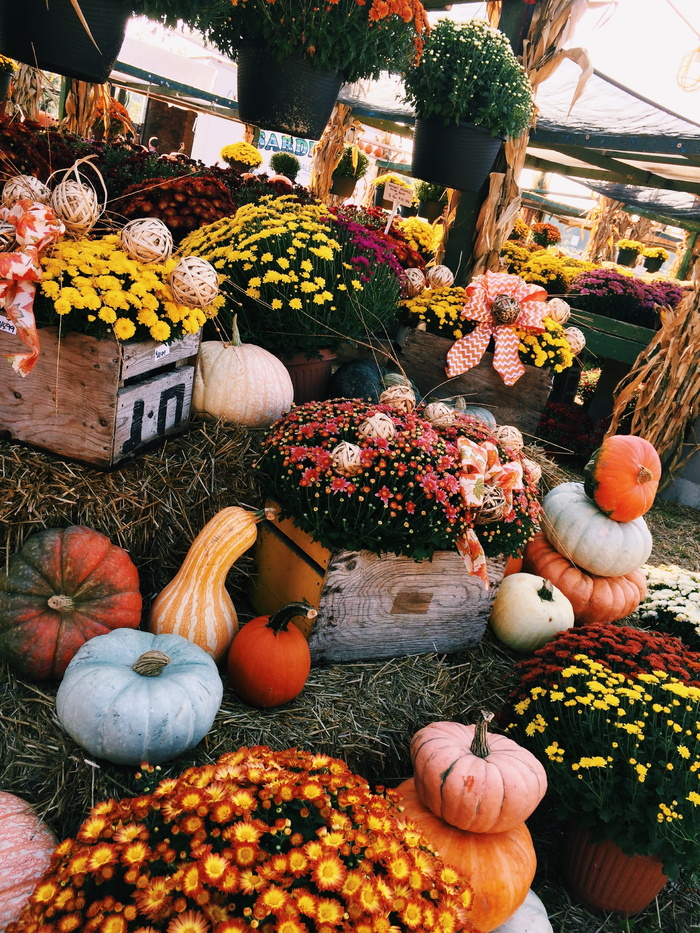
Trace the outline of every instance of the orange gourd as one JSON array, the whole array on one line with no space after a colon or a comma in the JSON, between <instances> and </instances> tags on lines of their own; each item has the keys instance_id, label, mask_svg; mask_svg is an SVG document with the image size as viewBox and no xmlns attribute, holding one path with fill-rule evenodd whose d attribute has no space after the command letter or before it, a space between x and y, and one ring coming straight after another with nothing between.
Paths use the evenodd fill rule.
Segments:
<instances>
[{"instance_id":1,"label":"orange gourd","mask_svg":"<svg viewBox=\"0 0 700 933\"><path fill-rule=\"evenodd\" d=\"M546 773L542 765L532 753L506 736L488 733L487 725L493 714L482 713L482 717L476 725L465 725L455 722L433 722L419 730L413 737L410 748L416 791L421 802L437 816L453 826L476 833L499 833L511 830L530 816L544 796L547 786Z\"/></svg>"},{"instance_id":2,"label":"orange gourd","mask_svg":"<svg viewBox=\"0 0 700 933\"><path fill-rule=\"evenodd\" d=\"M542 532L538 532L526 546L523 557L523 568L526 572L536 574L547 579L568 598L573 606L576 624L607 623L624 618L636 609L646 595L647 589L646 575L642 569L620 576L596 576L581 569L559 553L550 543Z\"/></svg>"},{"instance_id":3,"label":"orange gourd","mask_svg":"<svg viewBox=\"0 0 700 933\"><path fill-rule=\"evenodd\" d=\"M0 791L0 930L4 930L10 922L17 920L25 903L29 898L35 886L48 867L51 855L56 845L56 840L48 826L41 820L28 802L10 793Z\"/></svg>"},{"instance_id":4,"label":"orange gourd","mask_svg":"<svg viewBox=\"0 0 700 933\"><path fill-rule=\"evenodd\" d=\"M536 871L536 856L530 833L524 822L507 832L495 833L474 833L459 829L443 821L422 804L416 792L413 778L401 783L397 789L401 796L400 804L403 809L402 820L413 823L446 863L460 874L472 888L473 897L469 919L480 933L489 933L509 918L525 900Z\"/></svg>"},{"instance_id":5,"label":"orange gourd","mask_svg":"<svg viewBox=\"0 0 700 933\"><path fill-rule=\"evenodd\" d=\"M604 440L602 445L593 454L586 467L585 491L608 517L619 522L633 521L646 513L653 504L661 476L661 464L658 454L652 444L643 438L635 435L613 435Z\"/></svg>"},{"instance_id":6,"label":"orange gourd","mask_svg":"<svg viewBox=\"0 0 700 933\"><path fill-rule=\"evenodd\" d=\"M224 660L238 628L237 614L225 586L226 576L234 562L255 542L257 535L257 523L264 517L272 517L274 510L251 511L235 506L222 509L207 523L194 540L178 573L156 598L149 616L149 630L155 634L167 633L180 635L202 648L218 663Z\"/></svg>"},{"instance_id":7,"label":"orange gourd","mask_svg":"<svg viewBox=\"0 0 700 933\"><path fill-rule=\"evenodd\" d=\"M279 706L295 698L302 690L309 675L311 659L308 641L298 627L289 624L294 617L302 616L309 620L315 618L317 611L306 603L297 602L286 605L271 616L262 616L249 621L235 637L229 651L227 667L230 684L235 694L246 703L257 708L267 708Z\"/></svg>"}]
</instances>

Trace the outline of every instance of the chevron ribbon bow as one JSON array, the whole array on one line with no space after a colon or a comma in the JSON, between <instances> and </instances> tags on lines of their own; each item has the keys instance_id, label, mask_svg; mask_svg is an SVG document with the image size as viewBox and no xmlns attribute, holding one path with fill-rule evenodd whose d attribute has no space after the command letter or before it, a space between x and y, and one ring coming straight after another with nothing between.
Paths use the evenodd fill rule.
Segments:
<instances>
[{"instance_id":1,"label":"chevron ribbon bow","mask_svg":"<svg viewBox=\"0 0 700 933\"><path fill-rule=\"evenodd\" d=\"M446 372L449 378L460 375L478 364L493 337L495 348L493 365L507 386L513 385L525 371L519 356L519 339L516 329L539 333L545 332L543 320L547 312L547 293L542 287L526 282L518 276L504 273L487 272L473 279L466 289L467 301L460 315L463 319L476 322L476 327L472 332L456 341L447 353Z\"/></svg>"}]
</instances>

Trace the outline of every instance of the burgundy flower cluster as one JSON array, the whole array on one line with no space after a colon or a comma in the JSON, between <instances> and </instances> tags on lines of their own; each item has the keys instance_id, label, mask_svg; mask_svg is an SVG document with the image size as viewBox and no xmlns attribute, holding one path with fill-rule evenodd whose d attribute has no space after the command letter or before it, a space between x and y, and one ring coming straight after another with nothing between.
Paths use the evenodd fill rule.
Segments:
<instances>
[{"instance_id":1,"label":"burgundy flower cluster","mask_svg":"<svg viewBox=\"0 0 700 933\"><path fill-rule=\"evenodd\" d=\"M554 459L566 462L587 460L595 449L599 447L602 442L606 427L606 421L593 421L580 404L548 402L544 408L537 429L537 438L544 444L547 454Z\"/></svg>"},{"instance_id":2,"label":"burgundy flower cluster","mask_svg":"<svg viewBox=\"0 0 700 933\"><path fill-rule=\"evenodd\" d=\"M572 282L566 298L573 310L579 310L652 329L659 329L661 321L656 305L675 308L685 294L683 287L670 282L644 282L632 276L622 274L612 269L600 268L579 274Z\"/></svg>"},{"instance_id":3,"label":"burgundy flower cluster","mask_svg":"<svg viewBox=\"0 0 700 933\"><path fill-rule=\"evenodd\" d=\"M385 232L386 222L386 214L382 209L372 207L368 208L358 207L354 205L345 205L337 208L332 208L331 212L339 221L370 230L375 238L384 242L391 251L395 260L399 265L401 269L414 268L424 269L426 264L425 258L408 244L405 234L393 220L388 232Z\"/></svg>"}]
</instances>

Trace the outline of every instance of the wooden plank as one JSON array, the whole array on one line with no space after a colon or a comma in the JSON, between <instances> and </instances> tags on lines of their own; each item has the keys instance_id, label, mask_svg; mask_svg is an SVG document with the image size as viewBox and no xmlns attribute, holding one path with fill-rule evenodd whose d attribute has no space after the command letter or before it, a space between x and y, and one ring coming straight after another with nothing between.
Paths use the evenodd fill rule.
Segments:
<instances>
[{"instance_id":1,"label":"wooden plank","mask_svg":"<svg viewBox=\"0 0 700 933\"><path fill-rule=\"evenodd\" d=\"M584 326L604 333L621 337L646 347L657 333L655 330L615 319L572 308L571 318L569 323L579 327Z\"/></svg>"},{"instance_id":2,"label":"wooden plank","mask_svg":"<svg viewBox=\"0 0 700 933\"><path fill-rule=\"evenodd\" d=\"M586 348L593 354L603 359L608 359L626 363L633 363L645 348L647 344L638 344L617 336L600 332L581 325L580 329L586 339Z\"/></svg>"},{"instance_id":3,"label":"wooden plank","mask_svg":"<svg viewBox=\"0 0 700 933\"><path fill-rule=\"evenodd\" d=\"M511 387L506 386L493 367L493 354L486 352L478 365L460 376L448 379L445 373L446 354L454 341L410 328L406 334L399 358L406 373L416 384L421 393L426 396L436 393L444 397L452 395L464 395L468 401L489 408L493 413L498 423L512 425L529 435L535 435L541 413L550 393L552 378L547 371L531 366L526 366L524 375Z\"/></svg>"},{"instance_id":4,"label":"wooden plank","mask_svg":"<svg viewBox=\"0 0 700 933\"><path fill-rule=\"evenodd\" d=\"M122 364L121 377L123 381L134 377L197 355L201 338L201 333L185 335L168 345L152 341L142 341L132 344L124 344L122 348Z\"/></svg>"},{"instance_id":5,"label":"wooden plank","mask_svg":"<svg viewBox=\"0 0 700 933\"><path fill-rule=\"evenodd\" d=\"M137 453L147 445L155 440L174 434L186 424L189 418L195 367L182 365L171 372L161 373L149 379L121 388L118 393L117 412L112 460L118 462Z\"/></svg>"}]
</instances>

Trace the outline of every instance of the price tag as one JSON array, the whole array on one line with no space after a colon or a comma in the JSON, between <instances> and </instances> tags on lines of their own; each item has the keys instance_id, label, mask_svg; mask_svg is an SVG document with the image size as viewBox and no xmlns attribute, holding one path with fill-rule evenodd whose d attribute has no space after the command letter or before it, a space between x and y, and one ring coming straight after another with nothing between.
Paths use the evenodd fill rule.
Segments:
<instances>
[{"instance_id":1,"label":"price tag","mask_svg":"<svg viewBox=\"0 0 700 933\"><path fill-rule=\"evenodd\" d=\"M413 194L412 190L396 183L392 182L387 182L384 187L384 199L396 205L405 206L410 206L413 202Z\"/></svg>"},{"instance_id":2,"label":"price tag","mask_svg":"<svg viewBox=\"0 0 700 933\"><path fill-rule=\"evenodd\" d=\"M8 333L13 335L17 333L16 325L3 315L0 315L0 332Z\"/></svg>"},{"instance_id":3,"label":"price tag","mask_svg":"<svg viewBox=\"0 0 700 933\"><path fill-rule=\"evenodd\" d=\"M162 359L170 354L170 346L163 344L158 345L154 352L154 359L157 361Z\"/></svg>"}]
</instances>

